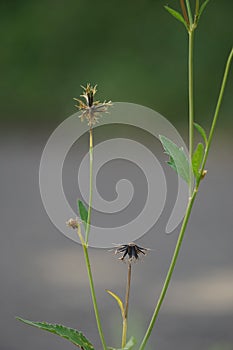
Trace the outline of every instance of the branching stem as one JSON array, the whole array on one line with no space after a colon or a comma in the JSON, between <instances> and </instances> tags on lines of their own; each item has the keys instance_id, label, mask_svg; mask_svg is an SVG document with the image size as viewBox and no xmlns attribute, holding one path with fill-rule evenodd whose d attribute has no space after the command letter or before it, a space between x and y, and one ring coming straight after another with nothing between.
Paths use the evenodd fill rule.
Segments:
<instances>
[{"instance_id":1,"label":"branching stem","mask_svg":"<svg viewBox=\"0 0 233 350\"><path fill-rule=\"evenodd\" d=\"M160 295L153 314L149 325L145 335L139 348L139 350L144 350L150 336L153 328L156 321L168 288L171 280L172 276L177 260L180 250L192 209L200 184L202 177L200 176L193 191L192 191L183 221L171 262L169 267L165 281ZM230 68L233 57L233 48L228 57L222 82L218 99L212 123L209 135L206 149L201 170L201 174L202 174L206 163L216 124L218 118L219 112L221 105Z\"/></svg>"}]
</instances>

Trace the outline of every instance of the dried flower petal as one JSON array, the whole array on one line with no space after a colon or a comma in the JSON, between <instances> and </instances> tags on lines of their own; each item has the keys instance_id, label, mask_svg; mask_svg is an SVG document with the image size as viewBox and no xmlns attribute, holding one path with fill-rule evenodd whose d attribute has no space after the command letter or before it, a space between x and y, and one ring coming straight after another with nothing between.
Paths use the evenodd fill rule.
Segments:
<instances>
[{"instance_id":1,"label":"dried flower petal","mask_svg":"<svg viewBox=\"0 0 233 350\"><path fill-rule=\"evenodd\" d=\"M73 218L69 219L66 223L67 226L72 228L74 229L78 229L80 224L79 223L77 219L71 219Z\"/></svg>"},{"instance_id":2,"label":"dried flower petal","mask_svg":"<svg viewBox=\"0 0 233 350\"><path fill-rule=\"evenodd\" d=\"M83 94L80 95L80 97L84 98L85 102L77 98L73 99L78 102L78 104L74 106L77 107L81 112L82 110L82 114L80 115L81 121L87 120L87 121L90 128L97 123L98 123L100 115L108 112L108 107L112 106L112 105L111 101L106 102L105 100L102 104L100 101L94 101L94 97L97 91L97 85L94 86L94 87L89 84L88 83L86 87L82 86L83 90Z\"/></svg>"}]
</instances>

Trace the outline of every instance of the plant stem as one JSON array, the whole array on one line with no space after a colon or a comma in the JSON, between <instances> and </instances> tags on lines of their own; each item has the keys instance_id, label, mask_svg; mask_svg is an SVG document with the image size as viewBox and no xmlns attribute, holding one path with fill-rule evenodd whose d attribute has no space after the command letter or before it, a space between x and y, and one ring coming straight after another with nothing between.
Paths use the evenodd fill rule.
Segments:
<instances>
[{"instance_id":1,"label":"plant stem","mask_svg":"<svg viewBox=\"0 0 233 350\"><path fill-rule=\"evenodd\" d=\"M193 23L192 13L189 0L184 0L186 1L186 5L189 19L190 27L190 29Z\"/></svg>"},{"instance_id":2,"label":"plant stem","mask_svg":"<svg viewBox=\"0 0 233 350\"><path fill-rule=\"evenodd\" d=\"M194 33L194 29L189 30L189 51L188 66L189 86L189 164L190 162L189 171L189 195L191 198L192 190L192 165L193 146L194 132L194 103L193 84L194 86L193 77L193 65Z\"/></svg>"},{"instance_id":3,"label":"plant stem","mask_svg":"<svg viewBox=\"0 0 233 350\"><path fill-rule=\"evenodd\" d=\"M176 245L170 265L167 274L163 287L156 306L149 325L145 335L141 344L139 350L143 350L147 343L151 333L159 312L164 299L172 276L177 260L183 239L190 216L192 209L201 181L201 176L198 180L190 198L183 221ZM219 113L226 84L230 68L231 62L233 58L233 48L230 53L227 61L223 78L218 99L208 140L205 154L202 166L201 173L202 174L204 167L206 163L210 147L216 124Z\"/></svg>"},{"instance_id":4,"label":"plant stem","mask_svg":"<svg viewBox=\"0 0 233 350\"><path fill-rule=\"evenodd\" d=\"M200 173L202 174L208 157L209 151L217 121L224 93L227 80L231 64L231 62L233 58L233 49L232 49L228 57L223 77L221 86L217 103L210 131L207 144L203 161L201 171ZM199 184L201 180L201 176L198 181L198 185Z\"/></svg>"},{"instance_id":5,"label":"plant stem","mask_svg":"<svg viewBox=\"0 0 233 350\"><path fill-rule=\"evenodd\" d=\"M200 5L199 0L196 0L195 10L194 23L197 24L197 20L199 12L199 9Z\"/></svg>"},{"instance_id":6,"label":"plant stem","mask_svg":"<svg viewBox=\"0 0 233 350\"><path fill-rule=\"evenodd\" d=\"M139 350L143 350L145 347L149 338L156 320L168 288L176 263L185 232L191 212L195 198L197 193L197 189L196 188L193 192L192 197L190 198L188 206L186 212L178 238L176 246L173 255L167 274L163 287L153 314L149 325L143 340L139 348Z\"/></svg>"},{"instance_id":7,"label":"plant stem","mask_svg":"<svg viewBox=\"0 0 233 350\"><path fill-rule=\"evenodd\" d=\"M92 181L93 173L93 132L92 128L90 128L89 133L89 162L90 166L89 175L89 198L88 215L86 227L85 243L88 244L89 234L90 230L91 214L92 199L93 187Z\"/></svg>"},{"instance_id":8,"label":"plant stem","mask_svg":"<svg viewBox=\"0 0 233 350\"><path fill-rule=\"evenodd\" d=\"M199 7L200 3L199 5L199 0L196 0L195 11L195 16L197 16L199 12Z\"/></svg>"},{"instance_id":9,"label":"plant stem","mask_svg":"<svg viewBox=\"0 0 233 350\"><path fill-rule=\"evenodd\" d=\"M124 314L123 321L122 338L122 348L124 348L126 344L127 336L128 317L129 299L130 294L131 276L131 266L132 268L131 262L128 262L128 270L127 281L126 292L125 301Z\"/></svg>"},{"instance_id":10,"label":"plant stem","mask_svg":"<svg viewBox=\"0 0 233 350\"><path fill-rule=\"evenodd\" d=\"M185 5L184 0L180 0L180 4L183 16L187 24L187 27L189 27L189 20L187 12Z\"/></svg>"},{"instance_id":11,"label":"plant stem","mask_svg":"<svg viewBox=\"0 0 233 350\"><path fill-rule=\"evenodd\" d=\"M96 320L97 325L99 334L102 344L104 350L107 350L107 348L105 340L102 329L99 313L96 296L94 285L91 268L88 251L88 247L86 243L84 241L82 245L85 258L86 266L88 274L89 281L91 294Z\"/></svg>"},{"instance_id":12,"label":"plant stem","mask_svg":"<svg viewBox=\"0 0 233 350\"><path fill-rule=\"evenodd\" d=\"M96 319L97 326L100 338L102 343L103 349L103 350L107 350L107 347L103 333L99 313L96 296L94 285L89 257L88 250L88 241L90 229L91 216L92 196L92 188L93 166L93 132L92 128L90 128L89 133L89 157L90 161L89 184L89 196L88 215L86 227L85 242L82 236L80 228L78 230L78 235L82 244L83 251L88 275L89 282L93 305Z\"/></svg>"}]
</instances>

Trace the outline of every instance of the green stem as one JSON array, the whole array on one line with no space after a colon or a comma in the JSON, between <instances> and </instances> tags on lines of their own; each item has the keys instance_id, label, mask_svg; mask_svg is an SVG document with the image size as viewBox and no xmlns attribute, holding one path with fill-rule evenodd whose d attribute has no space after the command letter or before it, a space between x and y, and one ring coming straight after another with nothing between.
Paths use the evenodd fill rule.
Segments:
<instances>
[{"instance_id":1,"label":"green stem","mask_svg":"<svg viewBox=\"0 0 233 350\"><path fill-rule=\"evenodd\" d=\"M99 334L102 344L104 350L107 350L107 348L105 340L102 329L99 313L96 296L94 285L91 268L90 259L89 261L88 247L86 243L84 241L82 245L85 258L86 266L88 274L89 281L92 299L94 309L96 320L97 325Z\"/></svg>"},{"instance_id":2,"label":"green stem","mask_svg":"<svg viewBox=\"0 0 233 350\"><path fill-rule=\"evenodd\" d=\"M159 298L155 309L153 314L149 325L143 340L139 348L139 350L143 350L145 347L149 338L156 320L162 304L164 299L171 279L176 263L181 246L183 240L184 234L186 229L193 205L197 193L197 189L196 188L193 192L192 197L190 198L188 206L186 212L179 235L175 249L173 255L165 281Z\"/></svg>"},{"instance_id":3,"label":"green stem","mask_svg":"<svg viewBox=\"0 0 233 350\"><path fill-rule=\"evenodd\" d=\"M192 13L189 0L186 0L186 5L189 19L190 25L190 29L193 23Z\"/></svg>"},{"instance_id":4,"label":"green stem","mask_svg":"<svg viewBox=\"0 0 233 350\"><path fill-rule=\"evenodd\" d=\"M199 13L199 9L200 5L199 0L196 0L195 10L194 21L194 25L197 26Z\"/></svg>"},{"instance_id":5,"label":"green stem","mask_svg":"<svg viewBox=\"0 0 233 350\"><path fill-rule=\"evenodd\" d=\"M189 86L189 161L190 165L189 170L189 195L191 198L192 190L192 180L191 182L192 176L192 166L191 168L193 151L194 129L194 99L193 84L194 86L193 77L193 61L194 41L194 28L192 31L192 28L189 32L189 53L188 66Z\"/></svg>"},{"instance_id":6,"label":"green stem","mask_svg":"<svg viewBox=\"0 0 233 350\"><path fill-rule=\"evenodd\" d=\"M88 244L89 235L90 231L91 213L92 200L93 186L92 182L93 172L93 132L92 128L90 128L89 135L89 162L90 166L89 177L89 198L88 215L86 227L85 243Z\"/></svg>"},{"instance_id":7,"label":"green stem","mask_svg":"<svg viewBox=\"0 0 233 350\"><path fill-rule=\"evenodd\" d=\"M93 184L92 186L93 168L93 133L92 128L90 128L89 135L89 157L90 161L89 184L89 197L88 216L87 220L86 229L85 241L83 240L80 229L79 231L78 229L78 234L81 241L85 259L89 282L93 305L96 319L97 326L100 338L102 343L103 349L103 350L107 350L107 348L101 324L99 313L96 296L94 285L89 257L88 250L88 241L90 229L91 216L92 196L92 192Z\"/></svg>"},{"instance_id":8,"label":"green stem","mask_svg":"<svg viewBox=\"0 0 233 350\"><path fill-rule=\"evenodd\" d=\"M197 182L189 201L178 238L176 246L174 252L167 274L163 287L153 314L149 325L143 340L140 346L139 350L143 350L147 343L151 333L156 320L164 299L172 276L176 263L179 253L183 239L190 216L195 199L200 185L201 177L200 177ZM201 171L201 175L207 160L208 155L214 132L221 105L224 92L227 80L232 59L233 59L233 48L230 53L227 61L225 70L222 82L218 99L208 140L205 154Z\"/></svg>"},{"instance_id":9,"label":"green stem","mask_svg":"<svg viewBox=\"0 0 233 350\"><path fill-rule=\"evenodd\" d=\"M228 57L223 77L221 86L217 103L210 131L207 144L205 153L203 161L202 166L200 173L202 174L208 157L210 146L211 145L213 136L217 121L224 93L227 80L231 64L231 62L233 58L233 49L232 49ZM198 181L198 185L199 184L201 180L201 176Z\"/></svg>"},{"instance_id":10,"label":"green stem","mask_svg":"<svg viewBox=\"0 0 233 350\"><path fill-rule=\"evenodd\" d=\"M123 324L122 333L122 348L124 348L126 344L127 336L128 317L129 299L130 294L131 276L131 262L129 262L128 265L127 285L126 288L125 305L124 310Z\"/></svg>"},{"instance_id":11,"label":"green stem","mask_svg":"<svg viewBox=\"0 0 233 350\"><path fill-rule=\"evenodd\" d=\"M195 11L195 16L196 18L199 12L199 8L200 4L199 5L199 0L196 0Z\"/></svg>"}]
</instances>

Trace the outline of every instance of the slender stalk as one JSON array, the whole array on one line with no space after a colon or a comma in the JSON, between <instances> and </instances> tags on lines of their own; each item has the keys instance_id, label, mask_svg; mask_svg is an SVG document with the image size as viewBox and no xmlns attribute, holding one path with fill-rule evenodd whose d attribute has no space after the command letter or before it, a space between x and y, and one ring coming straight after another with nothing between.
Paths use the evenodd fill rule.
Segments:
<instances>
[{"instance_id":1,"label":"slender stalk","mask_svg":"<svg viewBox=\"0 0 233 350\"><path fill-rule=\"evenodd\" d=\"M189 19L190 24L190 28L192 26L193 22L192 13L189 0L184 0L186 1L186 5Z\"/></svg>"},{"instance_id":2,"label":"slender stalk","mask_svg":"<svg viewBox=\"0 0 233 350\"><path fill-rule=\"evenodd\" d=\"M125 300L124 315L123 320L122 337L122 348L124 348L126 344L127 336L128 317L129 299L130 294L131 276L131 266L132 268L131 262L128 262L128 271L127 280L126 293Z\"/></svg>"},{"instance_id":3,"label":"slender stalk","mask_svg":"<svg viewBox=\"0 0 233 350\"><path fill-rule=\"evenodd\" d=\"M193 77L193 61L194 41L194 28L192 31L192 28L189 32L189 51L188 66L189 86L189 161L190 165L189 170L189 195L191 198L192 190L192 180L191 182L192 176L192 166L191 168L192 161L193 149L194 129L194 101L193 84L194 86Z\"/></svg>"},{"instance_id":4,"label":"slender stalk","mask_svg":"<svg viewBox=\"0 0 233 350\"><path fill-rule=\"evenodd\" d=\"M156 320L167 291L176 263L185 232L191 212L195 198L197 193L197 189L196 188L193 192L192 197L190 198L188 206L186 212L178 238L176 246L173 255L167 274L163 287L153 314L149 325L143 340L139 348L139 350L143 350L145 347L149 338Z\"/></svg>"},{"instance_id":5,"label":"slender stalk","mask_svg":"<svg viewBox=\"0 0 233 350\"><path fill-rule=\"evenodd\" d=\"M217 103L210 131L207 144L203 161L201 170L201 174L202 174L208 157L210 146L211 145L213 136L217 121L224 93L227 80L231 64L233 57L233 49L232 49L228 57L223 77L221 86ZM198 181L198 185L201 180L201 176Z\"/></svg>"},{"instance_id":6,"label":"slender stalk","mask_svg":"<svg viewBox=\"0 0 233 350\"><path fill-rule=\"evenodd\" d=\"M180 0L180 4L183 16L186 22L188 27L189 27L189 20L187 12L185 5L184 0Z\"/></svg>"},{"instance_id":7,"label":"slender stalk","mask_svg":"<svg viewBox=\"0 0 233 350\"><path fill-rule=\"evenodd\" d=\"M128 262L128 267L127 284L126 290L125 303L125 317L126 319L128 315L129 301L130 290L131 282L131 273L132 267L131 262Z\"/></svg>"},{"instance_id":8,"label":"slender stalk","mask_svg":"<svg viewBox=\"0 0 233 350\"><path fill-rule=\"evenodd\" d=\"M91 213L92 200L93 186L92 182L93 172L93 132L92 128L90 128L89 133L89 162L90 166L89 175L89 198L88 215L86 227L85 243L88 244L89 235L90 231Z\"/></svg>"},{"instance_id":9,"label":"slender stalk","mask_svg":"<svg viewBox=\"0 0 233 350\"><path fill-rule=\"evenodd\" d=\"M91 268L90 259L89 261L88 247L86 243L84 241L82 245L87 269L90 287L91 294L96 320L97 325L99 334L102 344L104 350L107 350L107 347L103 333L99 313L96 296L94 285Z\"/></svg>"},{"instance_id":10,"label":"slender stalk","mask_svg":"<svg viewBox=\"0 0 233 350\"><path fill-rule=\"evenodd\" d=\"M145 335L140 346L139 350L143 350L147 343L151 333L159 312L166 294L177 260L181 246L186 229L190 216L195 199L200 185L201 177L200 177L197 182L189 201L178 238L176 246L174 252L167 274L163 287L156 306L149 325ZM209 136L205 154L201 171L201 175L202 174L208 155L217 120L219 113L226 84L230 68L231 62L233 58L233 48L230 53L227 61L225 70L221 86L219 95L211 128Z\"/></svg>"},{"instance_id":11,"label":"slender stalk","mask_svg":"<svg viewBox=\"0 0 233 350\"><path fill-rule=\"evenodd\" d=\"M199 12L199 7L200 3L199 5L199 0L196 0L195 11L195 16L197 16Z\"/></svg>"},{"instance_id":12,"label":"slender stalk","mask_svg":"<svg viewBox=\"0 0 233 350\"><path fill-rule=\"evenodd\" d=\"M197 24L197 21L199 13L199 9L200 5L199 0L196 0L195 10L194 23Z\"/></svg>"},{"instance_id":13,"label":"slender stalk","mask_svg":"<svg viewBox=\"0 0 233 350\"><path fill-rule=\"evenodd\" d=\"M81 233L80 229L78 229L78 234L82 245L88 276L91 294L96 320L98 330L101 342L102 342L103 350L107 350L107 347L103 333L100 318L97 302L93 279L89 257L88 250L88 241L90 229L91 216L92 196L92 192L93 184L92 186L93 168L93 132L92 128L90 128L89 133L89 157L90 161L89 180L89 196L88 215L86 227L85 242L84 240Z\"/></svg>"}]
</instances>

